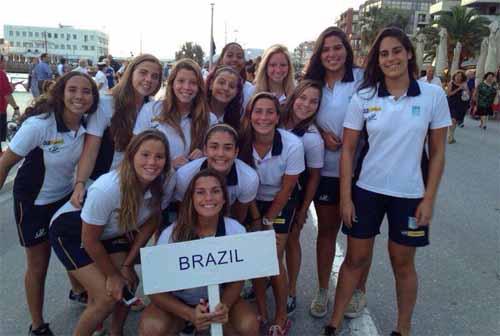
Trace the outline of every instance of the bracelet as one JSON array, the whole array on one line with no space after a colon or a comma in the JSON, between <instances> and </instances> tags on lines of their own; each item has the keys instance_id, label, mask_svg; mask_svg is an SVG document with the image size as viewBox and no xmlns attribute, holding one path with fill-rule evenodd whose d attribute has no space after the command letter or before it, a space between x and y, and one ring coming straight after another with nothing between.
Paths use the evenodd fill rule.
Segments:
<instances>
[{"instance_id":1,"label":"bracelet","mask_svg":"<svg viewBox=\"0 0 500 336\"><path fill-rule=\"evenodd\" d=\"M78 181L76 181L75 184L75 186L80 183L82 183L85 187L86 182L82 180Z\"/></svg>"}]
</instances>

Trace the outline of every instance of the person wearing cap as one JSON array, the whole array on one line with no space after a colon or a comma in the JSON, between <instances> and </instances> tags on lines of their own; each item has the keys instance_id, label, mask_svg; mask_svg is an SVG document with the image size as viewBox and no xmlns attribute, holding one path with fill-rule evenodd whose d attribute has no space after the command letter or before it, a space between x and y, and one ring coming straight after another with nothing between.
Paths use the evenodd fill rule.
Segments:
<instances>
[{"instance_id":1,"label":"person wearing cap","mask_svg":"<svg viewBox=\"0 0 500 336\"><path fill-rule=\"evenodd\" d=\"M109 87L107 78L105 72L107 66L105 62L103 61L97 63L98 71L95 76L94 79L99 90L100 95L108 93Z\"/></svg>"}]
</instances>

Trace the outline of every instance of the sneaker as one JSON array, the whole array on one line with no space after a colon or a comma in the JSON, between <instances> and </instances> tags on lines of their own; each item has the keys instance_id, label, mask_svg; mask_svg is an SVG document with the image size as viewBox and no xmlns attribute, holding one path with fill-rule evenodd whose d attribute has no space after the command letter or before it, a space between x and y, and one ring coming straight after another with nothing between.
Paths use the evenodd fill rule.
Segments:
<instances>
[{"instance_id":1,"label":"sneaker","mask_svg":"<svg viewBox=\"0 0 500 336\"><path fill-rule=\"evenodd\" d=\"M72 302L78 303L84 305L86 305L88 301L88 295L86 291L85 291L81 293L76 293L71 289L69 293L69 300L74 301Z\"/></svg>"},{"instance_id":2,"label":"sneaker","mask_svg":"<svg viewBox=\"0 0 500 336\"><path fill-rule=\"evenodd\" d=\"M288 296L287 303L287 314L289 317L293 315L295 313L296 307L296 300L297 302L296 296Z\"/></svg>"},{"instance_id":3,"label":"sneaker","mask_svg":"<svg viewBox=\"0 0 500 336\"><path fill-rule=\"evenodd\" d=\"M108 332L104 327L103 323L100 323L97 327L95 331L92 334L92 336L107 336L108 334Z\"/></svg>"},{"instance_id":4,"label":"sneaker","mask_svg":"<svg viewBox=\"0 0 500 336\"><path fill-rule=\"evenodd\" d=\"M363 312L363 311L367 304L366 299L365 293L358 289L357 288L354 292L352 297L344 313L344 316L348 318L356 318L360 316Z\"/></svg>"},{"instance_id":5,"label":"sneaker","mask_svg":"<svg viewBox=\"0 0 500 336\"><path fill-rule=\"evenodd\" d=\"M130 309L135 312L139 312L143 310L144 310L145 306L146 306L142 299L138 297L137 297L135 302L134 302L130 305Z\"/></svg>"},{"instance_id":6,"label":"sneaker","mask_svg":"<svg viewBox=\"0 0 500 336\"><path fill-rule=\"evenodd\" d=\"M283 328L280 327L282 326L277 325L273 325L269 327L268 334L268 336L284 336L288 335L289 329L290 331L291 325L292 323L290 319L287 319Z\"/></svg>"},{"instance_id":7,"label":"sneaker","mask_svg":"<svg viewBox=\"0 0 500 336\"><path fill-rule=\"evenodd\" d=\"M309 313L314 317L319 318L326 316L327 312L329 298L328 297L328 289L323 288L319 288L311 304Z\"/></svg>"},{"instance_id":8,"label":"sneaker","mask_svg":"<svg viewBox=\"0 0 500 336\"><path fill-rule=\"evenodd\" d=\"M319 336L336 336L336 328L332 326L329 325L325 325L320 332Z\"/></svg>"},{"instance_id":9,"label":"sneaker","mask_svg":"<svg viewBox=\"0 0 500 336\"><path fill-rule=\"evenodd\" d=\"M31 325L30 324L29 331L29 336L54 336L54 335L50 328L48 323L44 323L39 327L37 329L33 330Z\"/></svg>"}]
</instances>

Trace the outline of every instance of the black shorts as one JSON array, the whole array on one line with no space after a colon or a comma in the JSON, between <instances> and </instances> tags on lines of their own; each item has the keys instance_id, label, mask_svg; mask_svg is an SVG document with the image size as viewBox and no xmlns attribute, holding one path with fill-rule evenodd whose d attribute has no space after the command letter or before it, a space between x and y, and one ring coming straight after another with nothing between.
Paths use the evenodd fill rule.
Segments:
<instances>
[{"instance_id":1,"label":"black shorts","mask_svg":"<svg viewBox=\"0 0 500 336\"><path fill-rule=\"evenodd\" d=\"M51 218L60 207L65 204L70 197L71 194L58 201L45 205L36 205L31 201L17 200L19 199L14 198L14 208L15 218L20 244L24 247L29 247L37 245L46 241L49 239L48 235Z\"/></svg>"},{"instance_id":2,"label":"black shorts","mask_svg":"<svg viewBox=\"0 0 500 336\"><path fill-rule=\"evenodd\" d=\"M334 205L339 204L340 200L340 187L339 178L335 177L321 176L320 180L314 199L314 204L327 205Z\"/></svg>"},{"instance_id":3,"label":"black shorts","mask_svg":"<svg viewBox=\"0 0 500 336\"><path fill-rule=\"evenodd\" d=\"M7 114L6 112L0 111L0 142L2 142L6 141L7 129ZM0 151L1 153L1 149L0 147Z\"/></svg>"},{"instance_id":4,"label":"black shorts","mask_svg":"<svg viewBox=\"0 0 500 336\"><path fill-rule=\"evenodd\" d=\"M376 193L354 186L352 195L357 221L352 223L352 229L343 225L342 232L355 238L362 239L367 239L372 238L380 233L380 228L384 217L387 213L389 228L389 239L401 245L416 247L425 246L429 244L429 237L428 226L420 227L416 226L415 212L422 199L414 199L393 197Z\"/></svg>"},{"instance_id":5,"label":"black shorts","mask_svg":"<svg viewBox=\"0 0 500 336\"><path fill-rule=\"evenodd\" d=\"M295 214L296 206L297 203L295 199L291 198L282 210L274 220L273 226L275 233L284 234L288 234L290 230ZM257 206L261 215L264 216L266 212L272 204L272 201L261 201L257 200Z\"/></svg>"},{"instance_id":6,"label":"black shorts","mask_svg":"<svg viewBox=\"0 0 500 336\"><path fill-rule=\"evenodd\" d=\"M79 269L94 262L82 246L81 236L82 222L80 216L82 211L75 211L62 214L54 220L50 228L50 242L52 247L58 258L68 271ZM107 253L111 254L123 252L127 253L130 249L130 241L126 234L121 236L101 241Z\"/></svg>"}]
</instances>

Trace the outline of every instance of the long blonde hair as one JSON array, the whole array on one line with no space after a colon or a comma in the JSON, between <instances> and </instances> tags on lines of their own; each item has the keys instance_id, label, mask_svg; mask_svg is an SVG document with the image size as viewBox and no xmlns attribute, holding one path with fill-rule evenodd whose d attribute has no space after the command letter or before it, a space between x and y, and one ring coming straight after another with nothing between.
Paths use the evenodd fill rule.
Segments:
<instances>
[{"instance_id":1,"label":"long blonde hair","mask_svg":"<svg viewBox=\"0 0 500 336\"><path fill-rule=\"evenodd\" d=\"M180 59L174 66L168 78L166 94L163 104L163 109L159 119L163 122L174 128L185 144L185 138L180 126L181 120L181 114L176 107L177 103L177 99L173 91L174 81L180 70L184 69L195 73L198 88L198 92L193 101L190 114L192 123L191 126L191 137L190 152L197 148L201 150L203 142L203 136L209 127L209 110L206 101L205 87L200 67L192 59Z\"/></svg>"},{"instance_id":2,"label":"long blonde hair","mask_svg":"<svg viewBox=\"0 0 500 336\"><path fill-rule=\"evenodd\" d=\"M162 67L160 62L154 55L144 54L134 58L127 67L121 79L116 86L112 89L112 93L114 104L114 112L111 121L110 131L117 151L124 151L132 138L133 134L133 129L138 113L136 103L136 92L132 84L133 73L138 65L144 62L149 62L156 63L160 76L162 72ZM151 95L153 96L157 93L161 86L161 79Z\"/></svg>"},{"instance_id":3,"label":"long blonde hair","mask_svg":"<svg viewBox=\"0 0 500 336\"><path fill-rule=\"evenodd\" d=\"M151 140L160 141L164 146L165 165L161 174L149 185L149 189L152 195L151 209L153 213L158 219L161 212L161 199L163 195L163 186L170 177L171 170L170 153L168 143L164 134L157 130L149 129L133 137L127 147L124 158L119 167L121 201L118 218L119 228L124 232L129 232L138 229L138 221L139 210L144 197L144 192L134 167L134 158L142 144L146 141Z\"/></svg>"},{"instance_id":4,"label":"long blonde hair","mask_svg":"<svg viewBox=\"0 0 500 336\"><path fill-rule=\"evenodd\" d=\"M184 195L180 208L177 220L177 223L172 233L172 241L175 242L190 241L198 238L196 231L196 225L198 224L199 216L195 209L193 202L193 195L195 190L195 186L198 179L204 177L213 177L217 179L223 191L224 203L220 215L223 216L228 214L229 208L229 201L225 178L218 172L210 168L208 168L200 171L193 177Z\"/></svg>"},{"instance_id":5,"label":"long blonde hair","mask_svg":"<svg viewBox=\"0 0 500 336\"><path fill-rule=\"evenodd\" d=\"M275 54L281 53L285 55L288 63L288 74L284 79L282 84L284 92L286 97L289 97L292 93L295 87L294 80L294 70L290 55L287 48L279 43L268 48L265 52L259 65L256 75L254 83L255 83L255 93L264 92L270 92L270 79L268 78L267 71L268 64L272 56Z\"/></svg>"}]
</instances>

